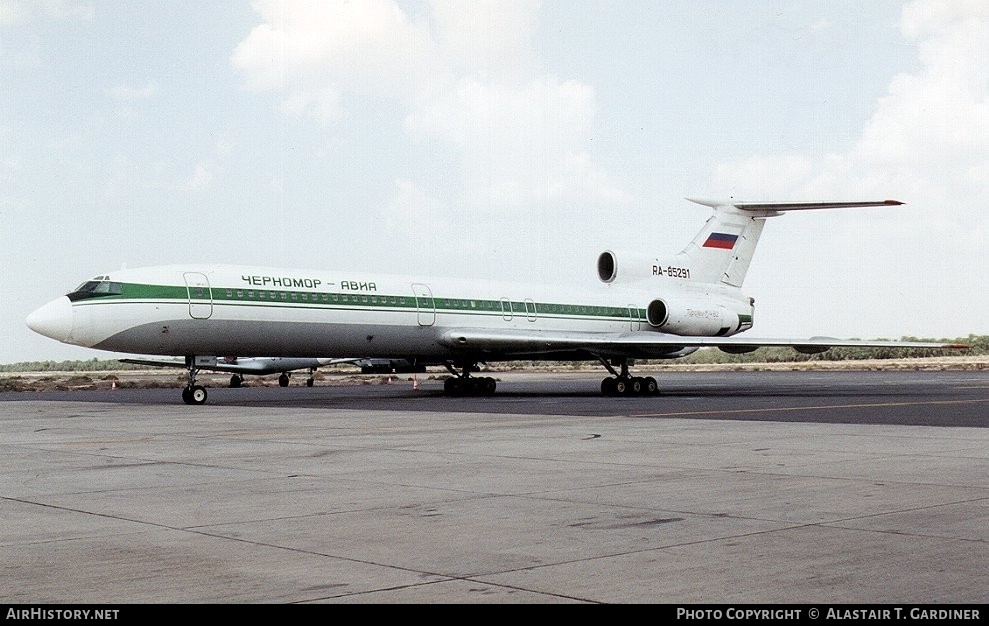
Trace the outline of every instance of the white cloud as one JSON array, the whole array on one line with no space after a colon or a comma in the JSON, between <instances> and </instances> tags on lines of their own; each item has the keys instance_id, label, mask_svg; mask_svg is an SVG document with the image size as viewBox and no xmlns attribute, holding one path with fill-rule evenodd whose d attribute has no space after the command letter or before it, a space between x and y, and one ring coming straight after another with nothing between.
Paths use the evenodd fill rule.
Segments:
<instances>
[{"instance_id":1,"label":"white cloud","mask_svg":"<svg viewBox=\"0 0 989 626\"><path fill-rule=\"evenodd\" d=\"M456 88L441 94L434 100L422 104L406 118L406 127L416 135L441 137L461 147L465 155L467 205L473 207L493 206L505 210L576 201L609 203L625 198L625 194L593 163L586 148L593 136L595 101L593 88L575 81L562 81L554 77L540 77L523 84L488 82L465 78Z\"/></svg>"},{"instance_id":2,"label":"white cloud","mask_svg":"<svg viewBox=\"0 0 989 626\"><path fill-rule=\"evenodd\" d=\"M959 23L967 23L975 25L989 18L989 5L983 0L922 0L913 2L904 8L901 18L901 30L908 37L912 39L921 39L940 32L950 32L956 30Z\"/></svg>"},{"instance_id":3,"label":"white cloud","mask_svg":"<svg viewBox=\"0 0 989 626\"><path fill-rule=\"evenodd\" d=\"M712 189L728 190L732 200L762 200L792 196L797 191L792 188L795 181L806 181L817 171L816 165L811 158L801 155L780 155L776 156L754 156L739 162L725 163L717 165L713 179Z\"/></svg>"},{"instance_id":4,"label":"white cloud","mask_svg":"<svg viewBox=\"0 0 989 626\"><path fill-rule=\"evenodd\" d=\"M23 7L11 0L0 0L0 25L14 23L22 19L25 11Z\"/></svg>"},{"instance_id":5,"label":"white cloud","mask_svg":"<svg viewBox=\"0 0 989 626\"><path fill-rule=\"evenodd\" d=\"M79 19L90 20L94 15L94 8L92 4L84 2L75 2L71 0L0 0L0 25L27 21L38 15L54 19L63 20Z\"/></svg>"},{"instance_id":6,"label":"white cloud","mask_svg":"<svg viewBox=\"0 0 989 626\"><path fill-rule=\"evenodd\" d=\"M338 89L331 87L306 89L301 88L289 94L282 105L282 110L287 113L298 115L306 115L325 126L339 119L341 115L340 95Z\"/></svg>"},{"instance_id":7,"label":"white cloud","mask_svg":"<svg viewBox=\"0 0 989 626\"><path fill-rule=\"evenodd\" d=\"M135 87L128 85L120 85L108 91L110 96L116 100L129 101L146 99L150 99L157 95L159 88L158 82L153 80L141 87Z\"/></svg>"},{"instance_id":8,"label":"white cloud","mask_svg":"<svg viewBox=\"0 0 989 626\"><path fill-rule=\"evenodd\" d=\"M330 0L318 2L262 0L253 5L263 20L236 48L232 56L232 63L244 76L250 88L260 90L278 89L287 92L287 109L296 112L315 110L320 117L335 109L341 93L382 96L403 97L423 66L428 67L436 48L425 24L413 22L392 0L371 0L364 2Z\"/></svg>"},{"instance_id":9,"label":"white cloud","mask_svg":"<svg viewBox=\"0 0 989 626\"><path fill-rule=\"evenodd\" d=\"M989 90L989 4L981 2L941 2L921 0L904 7L901 29L906 37L916 39L921 69L894 77L864 128L854 148L846 154L817 158L807 155L754 157L743 162L720 164L715 178L722 186L751 188L753 181L772 184L773 168L782 166L773 190L798 195L825 192L864 191L875 186L919 192L957 194L950 190L984 167L989 148Z\"/></svg>"},{"instance_id":10,"label":"white cloud","mask_svg":"<svg viewBox=\"0 0 989 626\"><path fill-rule=\"evenodd\" d=\"M212 182L213 178L212 165L207 161L200 161L197 165L193 174L186 184L186 189L190 191L201 191L208 188Z\"/></svg>"},{"instance_id":11,"label":"white cloud","mask_svg":"<svg viewBox=\"0 0 989 626\"><path fill-rule=\"evenodd\" d=\"M531 74L535 65L531 41L536 30L541 3L530 0L474 0L467 2L433 0L430 4L432 22L435 26L433 32L444 60L455 73L483 81L509 81L520 74Z\"/></svg>"},{"instance_id":12,"label":"white cloud","mask_svg":"<svg viewBox=\"0 0 989 626\"><path fill-rule=\"evenodd\" d=\"M413 180L404 178L395 180L392 195L384 208L380 225L389 241L396 242L395 247L390 249L390 254L370 262L382 261L381 270L394 270L392 263L394 258L411 259L413 264L421 261L422 267L414 266L407 268L410 272L421 271L437 261L439 256L461 258L467 253L463 237L458 237L453 225L456 220L448 204L419 188Z\"/></svg>"},{"instance_id":13,"label":"white cloud","mask_svg":"<svg viewBox=\"0 0 989 626\"><path fill-rule=\"evenodd\" d=\"M923 171L936 179L969 168L974 160L983 160L989 148L989 134L983 131L989 127L989 5L982 3L917 2L905 8L901 28L907 37L918 39L918 50L922 68L915 73L898 75L891 83L888 94L880 102L851 158L867 166L880 165L904 168L911 177ZM961 10L967 5L968 13Z\"/></svg>"},{"instance_id":14,"label":"white cloud","mask_svg":"<svg viewBox=\"0 0 989 626\"><path fill-rule=\"evenodd\" d=\"M43 10L51 17L64 20L71 19L80 19L91 20L94 15L94 7L91 3L83 2L77 2L70 0L46 0L42 2Z\"/></svg>"},{"instance_id":15,"label":"white cloud","mask_svg":"<svg viewBox=\"0 0 989 626\"><path fill-rule=\"evenodd\" d=\"M488 0L473 2L433 1L423 13L406 13L393 0L375 0L358 4L339 1L313 3L264 1L254 5L263 20L235 50L231 60L252 89L282 91L284 112L309 116L325 126L341 120L348 95L391 99L406 107L405 128L416 140L448 142L464 155L466 208L510 210L547 204L614 202L628 198L608 174L595 165L589 149L595 116L594 88L580 82L537 74L531 42L537 26L540 4L524 0Z\"/></svg>"},{"instance_id":16,"label":"white cloud","mask_svg":"<svg viewBox=\"0 0 989 626\"><path fill-rule=\"evenodd\" d=\"M713 178L716 188L752 199L871 199L896 198L908 204L895 212L832 214L813 223L830 226L829 244L838 254L828 259L829 271L862 276L864 280L848 280L849 301L862 309L909 311L909 323L936 329L940 326L962 332L984 329L984 323L971 319L967 312L985 310L989 305L983 268L989 239L989 197L985 192L989 161L989 11L989 2L946 2L919 0L904 7L900 26L904 37L915 42L919 63L918 70L894 76L852 149L845 154L764 156L719 165ZM863 269L848 268L841 259L840 250L851 250L857 256L867 249L871 264L883 268L884 278L870 287ZM911 284L925 295L900 292L903 303L882 300L895 284ZM954 302L951 293L971 293L970 302ZM791 227L788 218L787 231L799 233L800 225ZM798 260L807 266L822 259Z\"/></svg>"}]
</instances>

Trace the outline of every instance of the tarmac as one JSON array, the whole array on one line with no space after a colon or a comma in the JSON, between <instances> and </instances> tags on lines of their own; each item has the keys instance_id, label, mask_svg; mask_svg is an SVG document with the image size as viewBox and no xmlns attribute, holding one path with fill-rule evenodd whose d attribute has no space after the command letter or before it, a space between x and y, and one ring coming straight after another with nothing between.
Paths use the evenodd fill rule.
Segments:
<instances>
[{"instance_id":1,"label":"tarmac","mask_svg":"<svg viewBox=\"0 0 989 626\"><path fill-rule=\"evenodd\" d=\"M772 373L729 378L687 373L668 381L665 397L644 399L604 399L595 392L600 376L502 378L496 397L472 400L441 397L439 382L430 381L414 392L410 386L214 389L207 406L185 406L174 389L0 395L0 602L18 604L231 603L606 603L721 604L983 604L989 597L989 371L931 373L827 374Z\"/></svg>"}]
</instances>

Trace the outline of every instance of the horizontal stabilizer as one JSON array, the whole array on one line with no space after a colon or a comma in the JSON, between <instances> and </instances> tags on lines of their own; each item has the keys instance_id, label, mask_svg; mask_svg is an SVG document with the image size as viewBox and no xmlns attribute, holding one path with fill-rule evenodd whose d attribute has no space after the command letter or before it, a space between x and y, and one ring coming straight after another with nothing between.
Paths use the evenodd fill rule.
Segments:
<instances>
[{"instance_id":1,"label":"horizontal stabilizer","mask_svg":"<svg viewBox=\"0 0 989 626\"><path fill-rule=\"evenodd\" d=\"M905 203L895 200L867 201L795 202L736 202L732 200L715 200L695 198L687 198L688 201L715 208L726 206L730 206L743 211L779 213L787 211L868 207L883 206L898 206Z\"/></svg>"},{"instance_id":2,"label":"horizontal stabilizer","mask_svg":"<svg viewBox=\"0 0 989 626\"><path fill-rule=\"evenodd\" d=\"M896 200L799 202L740 202L733 199L719 200L696 198L686 198L692 202L713 208L713 214L703 228L680 254L684 268L689 266L692 280L699 282L728 285L734 287L741 287L767 219L782 215L786 212L820 209L835 209L859 207L898 206L904 204Z\"/></svg>"}]
</instances>

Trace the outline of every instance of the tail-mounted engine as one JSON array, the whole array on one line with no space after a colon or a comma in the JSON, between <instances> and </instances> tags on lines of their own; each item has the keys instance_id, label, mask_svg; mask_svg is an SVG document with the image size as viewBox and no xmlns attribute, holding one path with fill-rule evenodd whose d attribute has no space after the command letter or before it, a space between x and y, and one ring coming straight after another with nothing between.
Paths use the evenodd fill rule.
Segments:
<instances>
[{"instance_id":1,"label":"tail-mounted engine","mask_svg":"<svg viewBox=\"0 0 989 626\"><path fill-rule=\"evenodd\" d=\"M597 271L600 281L607 283L611 283L617 279L626 280L642 279L656 276L658 271L662 271L660 262L656 257L647 255L623 252L619 254L608 249L600 254L597 261ZM680 276L684 279L688 276Z\"/></svg>"},{"instance_id":2,"label":"tail-mounted engine","mask_svg":"<svg viewBox=\"0 0 989 626\"><path fill-rule=\"evenodd\" d=\"M682 304L675 301L656 298L650 302L646 310L646 317L649 324L658 330L672 334L684 336L728 336L752 328L753 306L751 300L747 306L741 302L733 300L720 301L709 299Z\"/></svg>"}]
</instances>

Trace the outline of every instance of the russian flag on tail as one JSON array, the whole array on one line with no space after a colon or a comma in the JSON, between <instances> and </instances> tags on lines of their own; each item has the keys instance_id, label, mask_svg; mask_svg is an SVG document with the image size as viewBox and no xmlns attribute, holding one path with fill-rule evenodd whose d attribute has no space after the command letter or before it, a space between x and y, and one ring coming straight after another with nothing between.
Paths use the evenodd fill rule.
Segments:
<instances>
[{"instance_id":1,"label":"russian flag on tail","mask_svg":"<svg viewBox=\"0 0 989 626\"><path fill-rule=\"evenodd\" d=\"M732 250L738 238L738 235L713 232L709 236L703 245L706 248L715 248Z\"/></svg>"}]
</instances>

